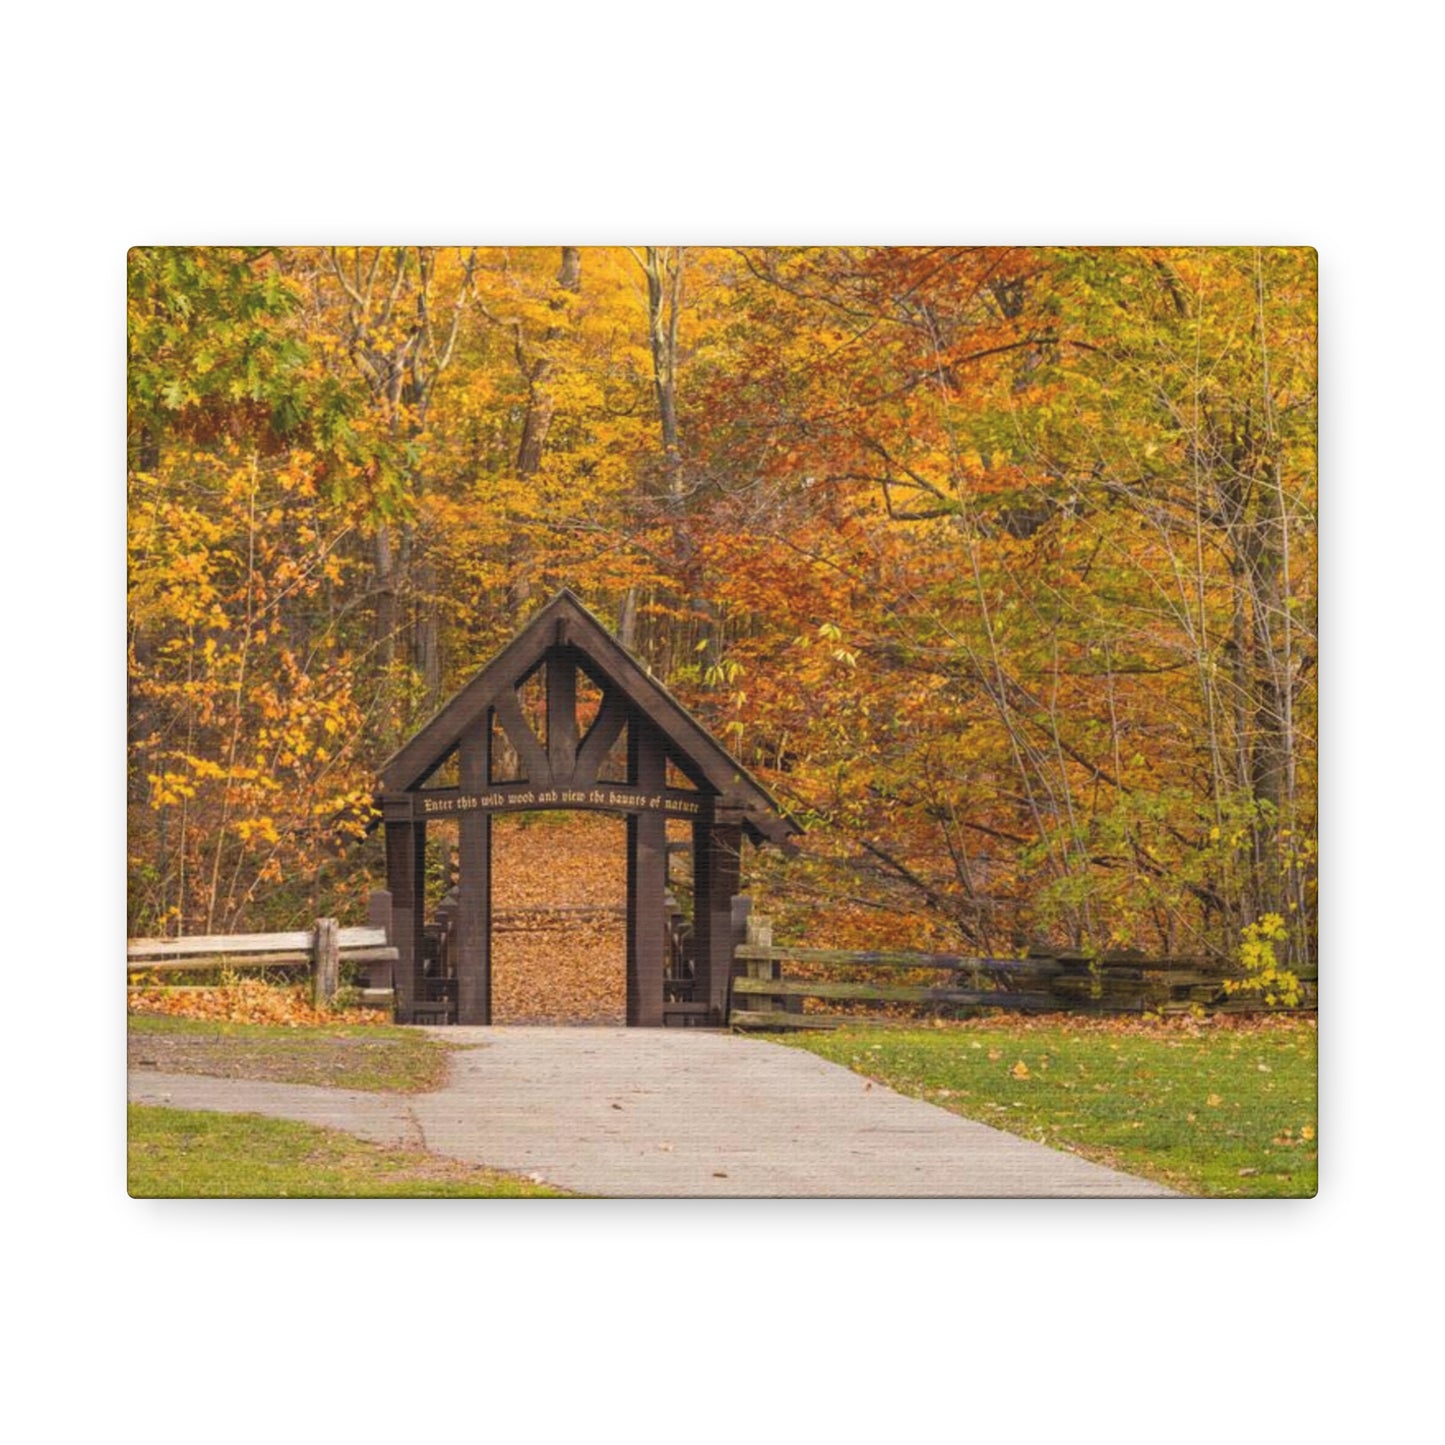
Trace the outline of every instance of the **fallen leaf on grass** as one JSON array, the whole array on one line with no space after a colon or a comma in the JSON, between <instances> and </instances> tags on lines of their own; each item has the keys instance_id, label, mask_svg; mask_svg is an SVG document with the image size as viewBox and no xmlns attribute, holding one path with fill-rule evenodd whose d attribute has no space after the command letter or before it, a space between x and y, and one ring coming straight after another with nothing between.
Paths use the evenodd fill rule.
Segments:
<instances>
[{"instance_id":1,"label":"fallen leaf on grass","mask_svg":"<svg viewBox=\"0 0 1445 1445\"><path fill-rule=\"evenodd\" d=\"M313 1006L309 988L298 985L274 985L254 977L180 993L160 988L130 994L128 1002L130 1012L163 1014L215 1022L277 1025L295 1028L303 1026L350 1024L378 1025L391 1022L389 1016L381 1011L356 1009L340 1010Z\"/></svg>"},{"instance_id":2,"label":"fallen leaf on grass","mask_svg":"<svg viewBox=\"0 0 1445 1445\"><path fill-rule=\"evenodd\" d=\"M1014 1064L1010 1072L1014 1078L1022 1080L1030 1077L1030 1071L1027 1065L1024 1061L1020 1060Z\"/></svg>"}]
</instances>

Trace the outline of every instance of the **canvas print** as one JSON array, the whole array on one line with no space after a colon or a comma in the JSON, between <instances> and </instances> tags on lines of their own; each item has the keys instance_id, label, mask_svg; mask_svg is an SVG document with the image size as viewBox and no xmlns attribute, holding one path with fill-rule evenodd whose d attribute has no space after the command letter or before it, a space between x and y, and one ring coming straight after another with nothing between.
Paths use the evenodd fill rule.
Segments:
<instances>
[{"instance_id":1,"label":"canvas print","mask_svg":"<svg viewBox=\"0 0 1445 1445\"><path fill-rule=\"evenodd\" d=\"M128 1189L134 1197L1312 1197L1317 1184L1317 265L1307 247L138 246L128 254Z\"/></svg>"}]
</instances>

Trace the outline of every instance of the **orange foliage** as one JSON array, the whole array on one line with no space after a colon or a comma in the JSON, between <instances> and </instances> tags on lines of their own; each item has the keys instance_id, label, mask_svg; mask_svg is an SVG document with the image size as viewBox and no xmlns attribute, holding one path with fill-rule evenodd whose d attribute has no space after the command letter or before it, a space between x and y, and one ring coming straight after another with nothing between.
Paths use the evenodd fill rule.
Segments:
<instances>
[{"instance_id":1,"label":"orange foliage","mask_svg":"<svg viewBox=\"0 0 1445 1445\"><path fill-rule=\"evenodd\" d=\"M751 878L783 929L832 943L1017 950L1039 935L1081 946L1230 954L1261 915L1285 918L1290 963L1313 950L1315 733L1315 278L1312 252L1229 248L682 248L668 253L679 281L674 368L676 451L665 456L644 250L584 247L571 270L561 248L395 248L138 251L131 262L132 932L277 926L355 905L379 865L375 842L361 842L374 767L560 585L572 586L811 829L797 863L758 858Z\"/></svg>"},{"instance_id":2,"label":"orange foliage","mask_svg":"<svg viewBox=\"0 0 1445 1445\"><path fill-rule=\"evenodd\" d=\"M279 986L256 980L243 980L180 992L163 988L140 988L128 994L128 1008L131 1013L156 1014L218 1022L309 1027L343 1024L370 1025L390 1024L390 1012L352 1008L318 1007L312 1003L309 990L302 986Z\"/></svg>"}]
</instances>

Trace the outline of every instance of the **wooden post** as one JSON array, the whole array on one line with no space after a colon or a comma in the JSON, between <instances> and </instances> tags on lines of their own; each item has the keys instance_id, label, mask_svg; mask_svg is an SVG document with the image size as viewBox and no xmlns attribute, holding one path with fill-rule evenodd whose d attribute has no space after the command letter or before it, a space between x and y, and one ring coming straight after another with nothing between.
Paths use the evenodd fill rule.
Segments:
<instances>
[{"instance_id":1,"label":"wooden post","mask_svg":"<svg viewBox=\"0 0 1445 1445\"><path fill-rule=\"evenodd\" d=\"M751 947L772 948L772 926L770 918L762 915L750 915L746 922L746 942ZM751 978L772 980L778 976L778 964L773 960L759 960L749 959L746 966L746 974ZM748 995L748 1007L757 1009L782 1010L784 1002L780 997Z\"/></svg>"},{"instance_id":2,"label":"wooden post","mask_svg":"<svg viewBox=\"0 0 1445 1445\"><path fill-rule=\"evenodd\" d=\"M425 854L425 822L385 821L388 885L392 900L392 912L395 934L392 940L398 951L395 977L397 1018L409 1023L417 992L417 982L422 956L422 942L425 914L424 866Z\"/></svg>"},{"instance_id":3,"label":"wooden post","mask_svg":"<svg viewBox=\"0 0 1445 1445\"><path fill-rule=\"evenodd\" d=\"M387 942L393 945L395 941L390 891L378 888L369 894L367 916L368 926L385 930ZM374 962L368 965L368 975L367 988L372 989L394 989L393 966L390 962Z\"/></svg>"},{"instance_id":4,"label":"wooden post","mask_svg":"<svg viewBox=\"0 0 1445 1445\"><path fill-rule=\"evenodd\" d=\"M564 649L555 648L547 653L546 668L547 725L547 746L555 782L561 784L571 781L575 771L577 746L576 691L576 664L570 652Z\"/></svg>"},{"instance_id":5,"label":"wooden post","mask_svg":"<svg viewBox=\"0 0 1445 1445\"><path fill-rule=\"evenodd\" d=\"M457 986L457 1024L486 1026L491 1024L491 814L483 810L463 814L459 823L459 878L457 910L453 936ZM463 741L459 751L461 788L480 792L487 785L487 732L476 728Z\"/></svg>"},{"instance_id":6,"label":"wooden post","mask_svg":"<svg viewBox=\"0 0 1445 1445\"><path fill-rule=\"evenodd\" d=\"M711 1005L713 1022L725 1022L734 947L732 909L740 878L741 827L737 825L719 825L714 820L710 801L703 816L694 823L694 933L697 962L697 981L694 997Z\"/></svg>"},{"instance_id":7,"label":"wooden post","mask_svg":"<svg viewBox=\"0 0 1445 1445\"><path fill-rule=\"evenodd\" d=\"M629 814L627 828L628 868L627 1017L630 1026L659 1027L664 1023L664 983L668 945L665 901L667 876L666 817L660 808ZM662 740L641 717L635 717L629 729L629 774L632 786L647 794L660 795L665 787L665 755Z\"/></svg>"},{"instance_id":8,"label":"wooden post","mask_svg":"<svg viewBox=\"0 0 1445 1445\"><path fill-rule=\"evenodd\" d=\"M752 909L752 898L745 894L738 894L733 896L730 903L730 939L729 956L731 960L735 956L736 948L747 942L747 925Z\"/></svg>"},{"instance_id":9,"label":"wooden post","mask_svg":"<svg viewBox=\"0 0 1445 1445\"><path fill-rule=\"evenodd\" d=\"M313 952L313 1000L318 1007L328 1006L334 1001L339 985L339 926L336 918L322 918L315 921Z\"/></svg>"}]
</instances>

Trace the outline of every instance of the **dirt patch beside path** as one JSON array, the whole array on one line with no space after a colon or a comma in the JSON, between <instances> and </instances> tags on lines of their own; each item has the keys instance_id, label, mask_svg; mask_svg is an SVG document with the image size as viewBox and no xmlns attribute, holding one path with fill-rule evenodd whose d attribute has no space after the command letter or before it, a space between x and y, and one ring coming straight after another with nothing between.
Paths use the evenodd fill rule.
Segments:
<instances>
[{"instance_id":1,"label":"dirt patch beside path","mask_svg":"<svg viewBox=\"0 0 1445 1445\"><path fill-rule=\"evenodd\" d=\"M133 1070L312 1085L368 1091L419 1093L441 1087L447 1076L449 1046L422 1035L373 1037L315 1030L270 1033L218 1031L214 1032L132 1032L128 1038L128 1066Z\"/></svg>"}]
</instances>

